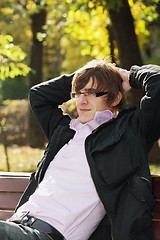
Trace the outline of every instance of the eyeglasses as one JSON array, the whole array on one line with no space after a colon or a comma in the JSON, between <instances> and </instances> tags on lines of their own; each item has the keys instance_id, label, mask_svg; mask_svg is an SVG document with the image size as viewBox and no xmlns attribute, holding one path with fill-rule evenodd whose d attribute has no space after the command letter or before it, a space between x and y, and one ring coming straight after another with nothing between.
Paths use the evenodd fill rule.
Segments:
<instances>
[{"instance_id":1,"label":"eyeglasses","mask_svg":"<svg viewBox=\"0 0 160 240\"><path fill-rule=\"evenodd\" d=\"M106 92L71 92L71 98L76 99L80 98L81 95L83 95L88 98L98 97L108 94L107 90Z\"/></svg>"}]
</instances>

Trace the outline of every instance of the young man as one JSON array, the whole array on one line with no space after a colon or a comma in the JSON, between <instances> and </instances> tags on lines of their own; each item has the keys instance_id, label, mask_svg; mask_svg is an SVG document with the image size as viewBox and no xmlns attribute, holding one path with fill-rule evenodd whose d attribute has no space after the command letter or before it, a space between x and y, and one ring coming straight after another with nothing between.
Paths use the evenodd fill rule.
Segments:
<instances>
[{"instance_id":1,"label":"young man","mask_svg":"<svg viewBox=\"0 0 160 240\"><path fill-rule=\"evenodd\" d=\"M49 143L35 173L33 173L29 184L17 207L17 211L8 222L0 222L0 240L32 239L47 240L51 239L58 240L62 239L75 240L153 240L151 211L154 205L154 198L152 194L150 173L147 160L147 155L154 142L160 137L160 111L158 107L160 100L160 66L150 65L139 67L134 65L130 71L119 69L103 60L93 60L73 75L65 75L38 85L32 88L30 92L30 99L32 108L38 119L42 128L48 138ZM131 88L141 88L145 91L145 95L141 101L141 106L138 110L132 105L124 106L124 93ZM67 115L63 115L62 111L58 106L70 99L70 95L75 98L79 117L73 120Z\"/></svg>"}]
</instances>

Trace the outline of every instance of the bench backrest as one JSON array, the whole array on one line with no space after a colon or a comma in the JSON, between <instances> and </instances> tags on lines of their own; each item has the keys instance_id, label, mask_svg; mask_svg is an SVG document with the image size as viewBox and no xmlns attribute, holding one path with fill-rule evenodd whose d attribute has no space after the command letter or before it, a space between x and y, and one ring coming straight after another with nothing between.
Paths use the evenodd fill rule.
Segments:
<instances>
[{"instance_id":1,"label":"bench backrest","mask_svg":"<svg viewBox=\"0 0 160 240\"><path fill-rule=\"evenodd\" d=\"M160 240L160 176L154 176L152 177L153 181L153 189L156 201L155 207L154 207L152 215L153 215L152 224L153 222L153 228L155 239L156 240Z\"/></svg>"},{"instance_id":2,"label":"bench backrest","mask_svg":"<svg viewBox=\"0 0 160 240\"><path fill-rule=\"evenodd\" d=\"M16 206L18 202L20 197L24 191L28 183L30 175L29 173L0 173L0 218L1 220L5 220L10 217L13 213ZM153 188L156 200L156 204L153 210L153 219L152 221L155 240L160 240L160 176L153 176Z\"/></svg>"},{"instance_id":3,"label":"bench backrest","mask_svg":"<svg viewBox=\"0 0 160 240\"><path fill-rule=\"evenodd\" d=\"M0 218L1 220L5 220L9 218L13 213L16 206L29 181L30 173L7 173L3 172L5 173L0 173Z\"/></svg>"}]
</instances>

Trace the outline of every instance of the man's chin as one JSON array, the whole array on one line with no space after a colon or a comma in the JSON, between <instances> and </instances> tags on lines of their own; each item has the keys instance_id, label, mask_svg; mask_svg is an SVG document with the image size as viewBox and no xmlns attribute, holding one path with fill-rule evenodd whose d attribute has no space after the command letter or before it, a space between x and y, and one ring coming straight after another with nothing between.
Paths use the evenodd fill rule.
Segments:
<instances>
[{"instance_id":1,"label":"man's chin","mask_svg":"<svg viewBox=\"0 0 160 240\"><path fill-rule=\"evenodd\" d=\"M93 118L81 118L79 117L80 122L83 124L84 124L93 120Z\"/></svg>"}]
</instances>

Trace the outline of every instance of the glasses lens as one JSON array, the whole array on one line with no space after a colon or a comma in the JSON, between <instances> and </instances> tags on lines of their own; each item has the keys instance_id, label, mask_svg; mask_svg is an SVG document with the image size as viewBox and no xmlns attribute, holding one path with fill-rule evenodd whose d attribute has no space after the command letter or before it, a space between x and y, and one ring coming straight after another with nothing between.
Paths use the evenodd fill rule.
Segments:
<instances>
[{"instance_id":1,"label":"glasses lens","mask_svg":"<svg viewBox=\"0 0 160 240\"><path fill-rule=\"evenodd\" d=\"M88 98L98 97L108 94L107 90L106 92L71 92L71 98L76 99L80 97L82 95L83 95Z\"/></svg>"}]
</instances>

